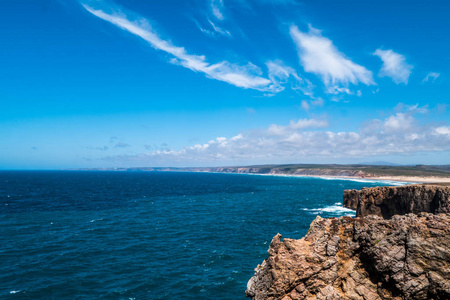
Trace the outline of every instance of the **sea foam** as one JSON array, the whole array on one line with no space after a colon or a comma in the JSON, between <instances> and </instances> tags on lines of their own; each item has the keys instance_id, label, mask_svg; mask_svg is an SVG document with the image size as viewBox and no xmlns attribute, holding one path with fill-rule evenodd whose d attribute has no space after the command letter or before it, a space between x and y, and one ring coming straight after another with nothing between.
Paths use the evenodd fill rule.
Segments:
<instances>
[{"instance_id":1,"label":"sea foam","mask_svg":"<svg viewBox=\"0 0 450 300\"><path fill-rule=\"evenodd\" d=\"M326 213L338 215L354 216L355 215L355 211L354 210L343 207L341 203L336 203L333 205L326 206L322 208L303 208L304 211L308 211L312 214L319 214Z\"/></svg>"}]
</instances>

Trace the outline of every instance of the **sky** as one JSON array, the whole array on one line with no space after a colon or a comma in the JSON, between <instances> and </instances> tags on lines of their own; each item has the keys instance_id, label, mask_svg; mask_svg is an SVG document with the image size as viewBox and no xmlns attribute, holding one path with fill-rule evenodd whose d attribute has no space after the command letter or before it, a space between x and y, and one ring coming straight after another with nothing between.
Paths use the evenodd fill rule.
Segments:
<instances>
[{"instance_id":1,"label":"sky","mask_svg":"<svg viewBox=\"0 0 450 300\"><path fill-rule=\"evenodd\" d=\"M420 1L242 0L114 0L2 0L0 8L0 169L55 169L78 168L222 166L291 163L355 163L388 162L398 164L450 164L450 2L441 0Z\"/></svg>"}]
</instances>

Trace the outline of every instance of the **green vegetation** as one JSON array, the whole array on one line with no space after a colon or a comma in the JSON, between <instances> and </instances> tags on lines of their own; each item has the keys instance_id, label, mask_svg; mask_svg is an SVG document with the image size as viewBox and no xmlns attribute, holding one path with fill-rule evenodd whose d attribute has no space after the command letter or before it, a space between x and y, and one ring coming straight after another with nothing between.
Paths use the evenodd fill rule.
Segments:
<instances>
[{"instance_id":1,"label":"green vegetation","mask_svg":"<svg viewBox=\"0 0 450 300\"><path fill-rule=\"evenodd\" d=\"M319 170L330 169L338 171L361 171L368 175L379 176L424 176L428 177L432 176L441 177L450 177L450 165L427 165L405 166L389 166L367 165L358 164L350 165L328 164L289 164L287 165L269 165L247 166L251 168L265 168L263 169L274 168L279 169L287 174L292 173L299 169L315 169Z\"/></svg>"}]
</instances>

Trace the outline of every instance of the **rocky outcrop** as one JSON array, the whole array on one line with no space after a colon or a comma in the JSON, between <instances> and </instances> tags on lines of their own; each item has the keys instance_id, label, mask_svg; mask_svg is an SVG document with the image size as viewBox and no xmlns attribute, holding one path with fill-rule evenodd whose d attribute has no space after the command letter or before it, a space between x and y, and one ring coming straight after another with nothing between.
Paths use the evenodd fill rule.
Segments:
<instances>
[{"instance_id":1,"label":"rocky outcrop","mask_svg":"<svg viewBox=\"0 0 450 300\"><path fill-rule=\"evenodd\" d=\"M299 240L285 239L279 234L274 237L270 245L268 258L255 268L255 274L248 283L246 295L255 300L336 299L450 299L450 239L449 188L414 185L403 187L386 187L347 191L343 198L347 207L358 209L358 218L347 217L324 219L319 216L313 221L305 237ZM391 213L385 210L392 209Z\"/></svg>"},{"instance_id":2,"label":"rocky outcrop","mask_svg":"<svg viewBox=\"0 0 450 300\"><path fill-rule=\"evenodd\" d=\"M386 218L390 218L394 215L401 214L413 213L417 214L421 212L440 213L450 213L450 187L441 186L419 185L407 185L409 186L364 188L361 190L348 190L344 191L343 200L344 207L355 209L357 218L373 214Z\"/></svg>"},{"instance_id":3,"label":"rocky outcrop","mask_svg":"<svg viewBox=\"0 0 450 300\"><path fill-rule=\"evenodd\" d=\"M450 218L448 214L435 215L424 213L419 216L412 214L401 216L395 216L388 221L376 215L363 218L353 218L347 217L324 219L319 216L314 220L307 235L300 240L282 239L279 234L273 238L269 250L269 257L255 269L255 275L248 283L246 294L254 300L279 299L285 300L302 299L450 299Z\"/></svg>"}]
</instances>

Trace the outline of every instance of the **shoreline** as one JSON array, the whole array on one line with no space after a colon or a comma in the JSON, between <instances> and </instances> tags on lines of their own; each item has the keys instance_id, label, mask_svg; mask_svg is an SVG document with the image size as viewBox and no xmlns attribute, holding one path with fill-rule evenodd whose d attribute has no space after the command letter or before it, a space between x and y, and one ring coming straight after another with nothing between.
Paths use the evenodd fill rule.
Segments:
<instances>
[{"instance_id":1,"label":"shoreline","mask_svg":"<svg viewBox=\"0 0 450 300\"><path fill-rule=\"evenodd\" d=\"M450 184L450 177L433 177L411 176L369 176L347 176L325 175L306 175L292 174L270 173L263 174L259 173L248 173L244 172L240 173L234 172L217 172L199 171L195 171L198 172L224 174L240 174L249 175L270 176L293 177L316 178L326 180L347 180L363 182L379 182L394 183L402 185L415 184Z\"/></svg>"},{"instance_id":2,"label":"shoreline","mask_svg":"<svg viewBox=\"0 0 450 300\"><path fill-rule=\"evenodd\" d=\"M450 185L450 177L430 177L410 176L379 176L375 177L372 177L377 179L378 180L402 181L412 183L423 183L427 184L438 183L449 183Z\"/></svg>"},{"instance_id":3,"label":"shoreline","mask_svg":"<svg viewBox=\"0 0 450 300\"><path fill-rule=\"evenodd\" d=\"M332 172L325 172L317 174L316 172L311 172L312 174L286 172L286 173L274 167L270 172L259 172L263 168L255 167L214 167L212 168L143 168L131 169L127 168L111 169L89 169L61 170L62 171L98 171L103 172L107 171L116 172L137 171L148 172L180 172L193 173L240 174L249 175L272 176L294 177L313 178L328 180L347 180L363 182L381 182L392 183L401 185L414 184L423 184L450 185L450 172L448 172L448 176L424 176L402 175L374 175L361 171L356 174L350 175L333 175L333 173L339 173L340 170L324 170Z\"/></svg>"}]
</instances>

